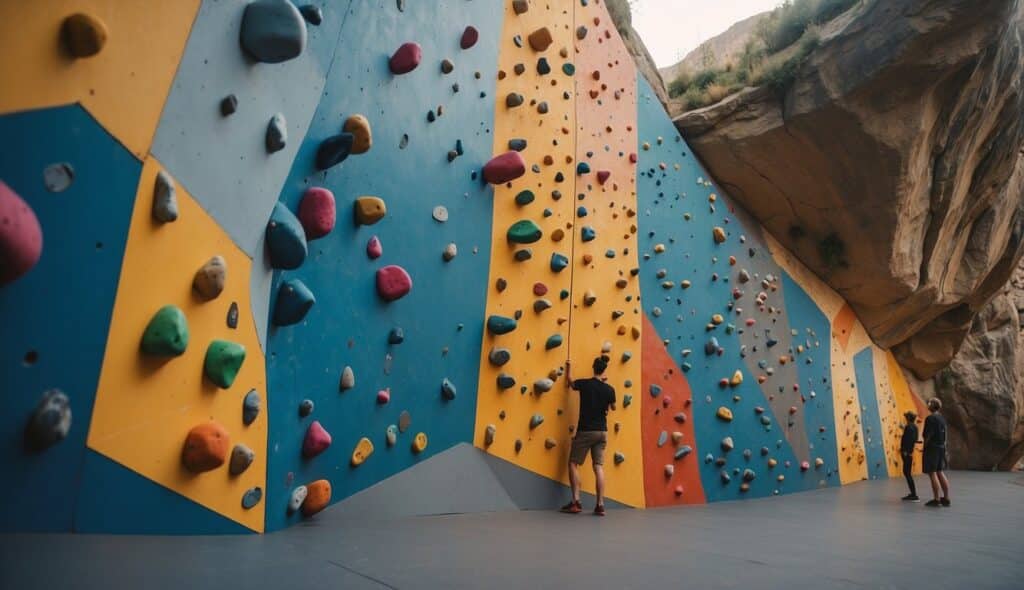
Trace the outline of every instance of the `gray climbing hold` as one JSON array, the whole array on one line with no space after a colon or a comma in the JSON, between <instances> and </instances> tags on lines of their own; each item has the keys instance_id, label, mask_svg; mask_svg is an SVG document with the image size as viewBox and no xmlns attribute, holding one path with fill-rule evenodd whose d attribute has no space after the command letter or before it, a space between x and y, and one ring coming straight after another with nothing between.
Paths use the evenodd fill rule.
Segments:
<instances>
[{"instance_id":1,"label":"gray climbing hold","mask_svg":"<svg viewBox=\"0 0 1024 590\"><path fill-rule=\"evenodd\" d=\"M46 167L43 172L43 180L45 188L50 192L59 193L69 188L74 179L74 170L71 164L64 162L52 164Z\"/></svg>"},{"instance_id":2,"label":"gray climbing hold","mask_svg":"<svg viewBox=\"0 0 1024 590\"><path fill-rule=\"evenodd\" d=\"M273 153L281 150L286 146L287 140L287 125L283 114L277 113L272 116L267 127L265 138L266 149L268 153Z\"/></svg>"},{"instance_id":3,"label":"gray climbing hold","mask_svg":"<svg viewBox=\"0 0 1024 590\"><path fill-rule=\"evenodd\" d=\"M444 378L441 385L441 395L444 400L449 401L454 400L456 396L456 387L451 383L449 379Z\"/></svg>"},{"instance_id":4,"label":"gray climbing hold","mask_svg":"<svg viewBox=\"0 0 1024 590\"><path fill-rule=\"evenodd\" d=\"M399 432L404 433L408 429L411 424L411 416L409 412L404 410L400 413L398 425Z\"/></svg>"},{"instance_id":5,"label":"gray climbing hold","mask_svg":"<svg viewBox=\"0 0 1024 590\"><path fill-rule=\"evenodd\" d=\"M229 94L222 99L219 106L221 115L226 117L231 115L237 111L238 103L237 97L233 94Z\"/></svg>"},{"instance_id":6,"label":"gray climbing hold","mask_svg":"<svg viewBox=\"0 0 1024 590\"><path fill-rule=\"evenodd\" d=\"M163 223L174 222L178 217L178 206L176 198L176 192L174 183L170 176L164 171L160 171L156 176L152 214L155 219Z\"/></svg>"},{"instance_id":7,"label":"gray climbing hold","mask_svg":"<svg viewBox=\"0 0 1024 590\"><path fill-rule=\"evenodd\" d=\"M229 473L232 475L238 475L247 470L254 460L255 455L254 451L244 444L239 443L233 447L229 463Z\"/></svg>"},{"instance_id":8,"label":"gray climbing hold","mask_svg":"<svg viewBox=\"0 0 1024 590\"><path fill-rule=\"evenodd\" d=\"M252 389L244 396L242 414L243 424L247 426L253 423L260 413L262 399L255 389Z\"/></svg>"},{"instance_id":9,"label":"gray climbing hold","mask_svg":"<svg viewBox=\"0 0 1024 590\"><path fill-rule=\"evenodd\" d=\"M353 369L349 366L345 366L342 372L339 385L339 389L341 392L351 389L355 386L355 378Z\"/></svg>"},{"instance_id":10,"label":"gray climbing hold","mask_svg":"<svg viewBox=\"0 0 1024 590\"><path fill-rule=\"evenodd\" d=\"M288 511L293 512L297 511L301 506L308 494L308 488L304 485L300 485L293 490L289 498Z\"/></svg>"},{"instance_id":11,"label":"gray climbing hold","mask_svg":"<svg viewBox=\"0 0 1024 590\"><path fill-rule=\"evenodd\" d=\"M515 386L516 382L513 377L504 373L500 373L497 377L496 382L497 387L501 390L506 390L511 388Z\"/></svg>"},{"instance_id":12,"label":"gray climbing hold","mask_svg":"<svg viewBox=\"0 0 1024 590\"><path fill-rule=\"evenodd\" d=\"M494 441L496 434L496 426L492 424L488 424L485 429L484 442L485 446L490 446Z\"/></svg>"},{"instance_id":13,"label":"gray climbing hold","mask_svg":"<svg viewBox=\"0 0 1024 590\"><path fill-rule=\"evenodd\" d=\"M544 422L544 417L540 414L535 414L531 416L529 424L530 429L534 429L540 425Z\"/></svg>"},{"instance_id":14,"label":"gray climbing hold","mask_svg":"<svg viewBox=\"0 0 1024 590\"><path fill-rule=\"evenodd\" d=\"M499 367L505 365L512 358L509 349L496 347L497 348L492 348L488 355L488 359L491 364Z\"/></svg>"},{"instance_id":15,"label":"gray climbing hold","mask_svg":"<svg viewBox=\"0 0 1024 590\"><path fill-rule=\"evenodd\" d=\"M308 399L305 399L300 402L298 411L300 417L307 417L313 412L314 408L314 404L312 400Z\"/></svg>"},{"instance_id":16,"label":"gray climbing hold","mask_svg":"<svg viewBox=\"0 0 1024 590\"><path fill-rule=\"evenodd\" d=\"M721 443L721 447L723 451L728 452L734 449L734 442L732 437L727 436L722 439Z\"/></svg>"},{"instance_id":17,"label":"gray climbing hold","mask_svg":"<svg viewBox=\"0 0 1024 590\"><path fill-rule=\"evenodd\" d=\"M41 451L66 438L72 423L72 413L69 399L66 394L56 389L46 390L37 405L25 429L24 438L26 447L31 451Z\"/></svg>"},{"instance_id":18,"label":"gray climbing hold","mask_svg":"<svg viewBox=\"0 0 1024 590\"><path fill-rule=\"evenodd\" d=\"M534 302L533 306L533 310L538 313L539 313L552 307L552 303L546 299L539 299Z\"/></svg>"},{"instance_id":19,"label":"gray climbing hold","mask_svg":"<svg viewBox=\"0 0 1024 590\"><path fill-rule=\"evenodd\" d=\"M227 327L231 329L237 329L239 316L239 311L237 302L232 302L229 308L226 320Z\"/></svg>"},{"instance_id":20,"label":"gray climbing hold","mask_svg":"<svg viewBox=\"0 0 1024 590\"><path fill-rule=\"evenodd\" d=\"M442 223L447 221L449 216L447 208L441 205L439 205L433 208L432 217L437 221Z\"/></svg>"},{"instance_id":21,"label":"gray climbing hold","mask_svg":"<svg viewBox=\"0 0 1024 590\"><path fill-rule=\"evenodd\" d=\"M616 465L620 464L626 460L626 458L624 454L620 452L615 452L613 458L614 462Z\"/></svg>"},{"instance_id":22,"label":"gray climbing hold","mask_svg":"<svg viewBox=\"0 0 1024 590\"><path fill-rule=\"evenodd\" d=\"M692 453L693 449L688 445L683 445L676 449L674 454L674 458L678 460Z\"/></svg>"},{"instance_id":23,"label":"gray climbing hold","mask_svg":"<svg viewBox=\"0 0 1024 590\"><path fill-rule=\"evenodd\" d=\"M259 487L254 487L247 490L243 495L241 503L244 509L250 509L256 506L262 499L262 489Z\"/></svg>"},{"instance_id":24,"label":"gray climbing hold","mask_svg":"<svg viewBox=\"0 0 1024 590\"><path fill-rule=\"evenodd\" d=\"M202 266L194 275L192 286L193 292L200 298L205 301L209 301L214 299L220 295L224 288L226 281L227 268L225 259L219 255L213 257Z\"/></svg>"},{"instance_id":25,"label":"gray climbing hold","mask_svg":"<svg viewBox=\"0 0 1024 590\"><path fill-rule=\"evenodd\" d=\"M445 248L442 253L442 258L445 262L449 262L456 257L458 252L456 243L449 243Z\"/></svg>"},{"instance_id":26,"label":"gray climbing hold","mask_svg":"<svg viewBox=\"0 0 1024 590\"><path fill-rule=\"evenodd\" d=\"M299 11L307 22L312 25L318 26L322 23L323 15L322 10L317 6L310 4L299 7Z\"/></svg>"},{"instance_id":27,"label":"gray climbing hold","mask_svg":"<svg viewBox=\"0 0 1024 590\"><path fill-rule=\"evenodd\" d=\"M549 391L553 388L554 384L554 380L547 378L543 378L535 381L533 387L535 393L544 393Z\"/></svg>"},{"instance_id":28,"label":"gray climbing hold","mask_svg":"<svg viewBox=\"0 0 1024 590\"><path fill-rule=\"evenodd\" d=\"M752 481L756 478L756 474L753 470L748 468L743 470L742 475L742 480L746 482Z\"/></svg>"},{"instance_id":29,"label":"gray climbing hold","mask_svg":"<svg viewBox=\"0 0 1024 590\"><path fill-rule=\"evenodd\" d=\"M240 37L241 46L248 54L258 61L265 63L279 63L298 57L304 49L307 41L307 31L304 19L298 8L288 0L254 0L246 6L242 19Z\"/></svg>"},{"instance_id":30,"label":"gray climbing hold","mask_svg":"<svg viewBox=\"0 0 1024 590\"><path fill-rule=\"evenodd\" d=\"M657 442L657 446L660 448L666 443L668 439L668 432L664 430L660 432Z\"/></svg>"},{"instance_id":31,"label":"gray climbing hold","mask_svg":"<svg viewBox=\"0 0 1024 590\"><path fill-rule=\"evenodd\" d=\"M397 441L398 431L397 425L392 424L387 427L385 436L387 445L390 447L395 445Z\"/></svg>"},{"instance_id":32,"label":"gray climbing hold","mask_svg":"<svg viewBox=\"0 0 1024 590\"><path fill-rule=\"evenodd\" d=\"M390 330L388 337L389 344L396 345L401 344L404 340L404 332L401 327L395 327Z\"/></svg>"}]
</instances>

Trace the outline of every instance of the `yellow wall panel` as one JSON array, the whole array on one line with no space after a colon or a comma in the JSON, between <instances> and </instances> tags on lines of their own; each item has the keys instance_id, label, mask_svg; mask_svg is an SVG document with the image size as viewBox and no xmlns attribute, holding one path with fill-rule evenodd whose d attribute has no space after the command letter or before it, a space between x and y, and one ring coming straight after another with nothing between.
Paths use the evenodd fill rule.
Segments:
<instances>
[{"instance_id":1,"label":"yellow wall panel","mask_svg":"<svg viewBox=\"0 0 1024 590\"><path fill-rule=\"evenodd\" d=\"M263 503L247 511L240 506L243 493L253 487L265 488L267 421L265 410L249 427L242 423L242 405L245 394L255 388L266 404L265 365L251 312L249 289L251 261L180 185L176 189L180 217L172 223L160 224L151 217L155 178L162 166L150 157L144 162L130 228L88 439L89 447L132 470L220 514L254 530L263 532ZM213 419L223 425L230 434L231 445L242 442L255 452L255 459L249 469L235 478L228 474L228 465L197 475L183 469L180 459L185 436L193 426ZM141 336L155 311L168 304L177 305L187 317L190 337L185 354L168 360L143 357L139 349ZM224 391L204 379L203 366L207 345L216 338L244 344L247 356L232 386ZM223 256L228 264L226 288L215 300L204 302L193 295L191 287L194 272L215 255ZM231 303L236 301L239 311L237 329L229 329L226 320Z\"/></svg>"},{"instance_id":2,"label":"yellow wall panel","mask_svg":"<svg viewBox=\"0 0 1024 590\"><path fill-rule=\"evenodd\" d=\"M115 0L43 0L36 2L0 2L0 82L0 114L80 102L115 137L140 159L145 156L156 130L162 110L201 0L175 0L171 2L154 2ZM64 17L80 12L95 17L104 23L108 32L107 43L97 55L76 60L67 56L60 49L59 34Z\"/></svg>"}]
</instances>

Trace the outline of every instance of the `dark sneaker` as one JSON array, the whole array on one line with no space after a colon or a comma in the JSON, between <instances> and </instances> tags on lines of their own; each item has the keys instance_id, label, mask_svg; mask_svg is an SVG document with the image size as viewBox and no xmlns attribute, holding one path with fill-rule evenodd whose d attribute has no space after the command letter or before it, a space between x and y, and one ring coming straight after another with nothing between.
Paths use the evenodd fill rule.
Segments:
<instances>
[{"instance_id":1,"label":"dark sneaker","mask_svg":"<svg viewBox=\"0 0 1024 590\"><path fill-rule=\"evenodd\" d=\"M908 495L901 498L902 501L915 502L920 502L920 501L919 497L915 494L908 494Z\"/></svg>"},{"instance_id":2,"label":"dark sneaker","mask_svg":"<svg viewBox=\"0 0 1024 590\"><path fill-rule=\"evenodd\" d=\"M942 498L940 501L941 505L945 507L950 507L951 505L951 501L947 498Z\"/></svg>"},{"instance_id":3,"label":"dark sneaker","mask_svg":"<svg viewBox=\"0 0 1024 590\"><path fill-rule=\"evenodd\" d=\"M573 514L577 514L582 512L582 504L578 501L570 501L569 503L560 508L561 512Z\"/></svg>"},{"instance_id":4,"label":"dark sneaker","mask_svg":"<svg viewBox=\"0 0 1024 590\"><path fill-rule=\"evenodd\" d=\"M605 516L606 512L605 511L605 507L602 505L596 505L594 511L594 515L599 516Z\"/></svg>"},{"instance_id":5,"label":"dark sneaker","mask_svg":"<svg viewBox=\"0 0 1024 590\"><path fill-rule=\"evenodd\" d=\"M941 503L937 500L933 499L925 503L925 506L930 507L940 507Z\"/></svg>"}]
</instances>

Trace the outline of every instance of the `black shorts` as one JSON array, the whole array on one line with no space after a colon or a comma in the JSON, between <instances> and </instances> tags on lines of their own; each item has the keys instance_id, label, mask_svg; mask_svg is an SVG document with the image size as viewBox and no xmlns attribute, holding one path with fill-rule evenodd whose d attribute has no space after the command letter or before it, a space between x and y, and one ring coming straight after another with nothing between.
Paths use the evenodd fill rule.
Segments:
<instances>
[{"instance_id":1,"label":"black shorts","mask_svg":"<svg viewBox=\"0 0 1024 590\"><path fill-rule=\"evenodd\" d=\"M946 470L948 465L945 447L932 447L925 448L923 453L922 470L925 473L932 473Z\"/></svg>"}]
</instances>

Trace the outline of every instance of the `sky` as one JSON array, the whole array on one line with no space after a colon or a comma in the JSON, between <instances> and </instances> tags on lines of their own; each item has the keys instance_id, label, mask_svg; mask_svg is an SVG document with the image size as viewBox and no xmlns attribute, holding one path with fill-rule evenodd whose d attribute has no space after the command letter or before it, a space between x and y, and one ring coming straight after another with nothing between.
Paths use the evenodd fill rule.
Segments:
<instances>
[{"instance_id":1,"label":"sky","mask_svg":"<svg viewBox=\"0 0 1024 590\"><path fill-rule=\"evenodd\" d=\"M632 23L650 52L658 67L667 67L679 61L691 50L697 47L704 41L724 31L734 23L754 14L771 9L780 4L782 0L634 0L632 12Z\"/></svg>"}]
</instances>

